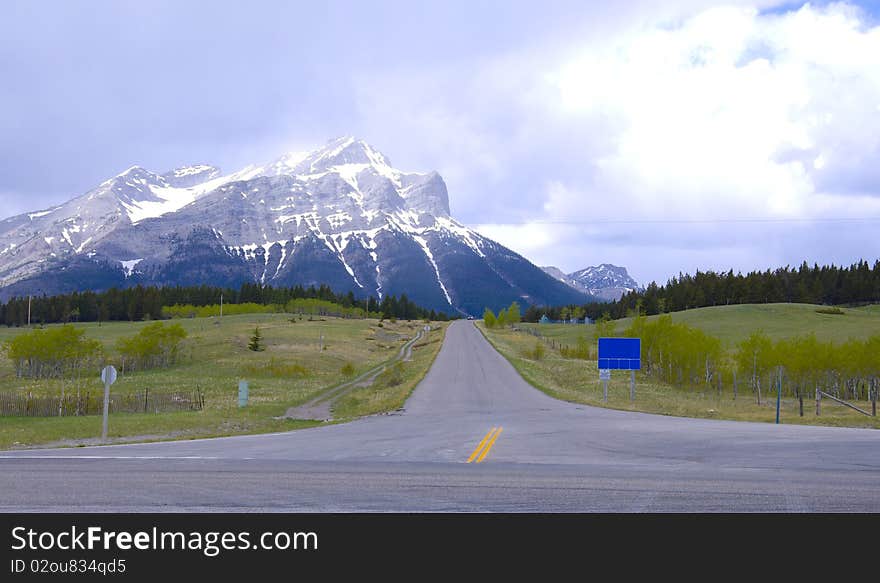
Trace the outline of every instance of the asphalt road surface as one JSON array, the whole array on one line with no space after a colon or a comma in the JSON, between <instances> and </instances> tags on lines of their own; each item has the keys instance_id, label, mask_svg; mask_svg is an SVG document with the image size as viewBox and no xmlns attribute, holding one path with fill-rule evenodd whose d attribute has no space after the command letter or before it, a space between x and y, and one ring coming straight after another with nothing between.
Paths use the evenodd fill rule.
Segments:
<instances>
[{"instance_id":1,"label":"asphalt road surface","mask_svg":"<svg viewBox=\"0 0 880 583\"><path fill-rule=\"evenodd\" d=\"M746 512L759 511L880 512L880 431L764 424L678 418L609 410L556 401L528 385L467 320L453 323L434 366L406 404L405 412L287 433L187 441L49 450L25 450L0 453L0 511L138 511L443 512L450 511L505 512Z\"/></svg>"}]
</instances>

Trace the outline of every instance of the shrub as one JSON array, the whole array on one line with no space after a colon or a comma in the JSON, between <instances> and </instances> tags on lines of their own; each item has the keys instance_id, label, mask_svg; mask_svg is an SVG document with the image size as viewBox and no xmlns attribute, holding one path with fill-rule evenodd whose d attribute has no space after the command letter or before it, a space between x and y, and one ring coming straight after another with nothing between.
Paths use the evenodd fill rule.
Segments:
<instances>
[{"instance_id":1,"label":"shrub","mask_svg":"<svg viewBox=\"0 0 880 583\"><path fill-rule=\"evenodd\" d=\"M125 368L129 370L134 370L154 368L166 368L177 363L180 356L180 347L182 342L187 336L186 331L178 324L165 325L161 322L155 322L146 326L137 334L131 337L121 338L117 343L117 347L123 359Z\"/></svg>"},{"instance_id":2,"label":"shrub","mask_svg":"<svg viewBox=\"0 0 880 583\"><path fill-rule=\"evenodd\" d=\"M564 358L571 359L591 360L592 352L590 344L585 337L581 336L577 339L576 346L572 347L568 346L562 346L560 349L560 353Z\"/></svg>"},{"instance_id":3,"label":"shrub","mask_svg":"<svg viewBox=\"0 0 880 583\"><path fill-rule=\"evenodd\" d=\"M542 341L537 340L533 349L524 351L524 356L531 360L542 360L546 354L546 349Z\"/></svg>"},{"instance_id":4,"label":"shrub","mask_svg":"<svg viewBox=\"0 0 880 583\"><path fill-rule=\"evenodd\" d=\"M376 382L377 386L382 386L389 387L398 385L403 382L403 371L404 373L403 363L397 361L393 366L389 367L378 376Z\"/></svg>"},{"instance_id":5,"label":"shrub","mask_svg":"<svg viewBox=\"0 0 880 583\"><path fill-rule=\"evenodd\" d=\"M838 307L831 306L833 307L825 307L816 309L815 312L820 314L839 315L843 315L846 313Z\"/></svg>"},{"instance_id":6,"label":"shrub","mask_svg":"<svg viewBox=\"0 0 880 583\"><path fill-rule=\"evenodd\" d=\"M353 364L349 362L347 362L341 367L340 372L345 376L352 376L355 372L355 368Z\"/></svg>"}]
</instances>

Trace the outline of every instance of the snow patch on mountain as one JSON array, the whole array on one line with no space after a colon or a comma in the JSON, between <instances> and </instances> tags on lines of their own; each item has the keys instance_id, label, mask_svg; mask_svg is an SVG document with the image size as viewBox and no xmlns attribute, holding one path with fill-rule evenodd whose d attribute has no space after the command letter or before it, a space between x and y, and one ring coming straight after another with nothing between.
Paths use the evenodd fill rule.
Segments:
<instances>
[{"instance_id":1,"label":"snow patch on mountain","mask_svg":"<svg viewBox=\"0 0 880 583\"><path fill-rule=\"evenodd\" d=\"M186 176L197 175L213 169L213 167L206 165L194 165L178 168L173 171L173 175L178 178Z\"/></svg>"},{"instance_id":2,"label":"snow patch on mountain","mask_svg":"<svg viewBox=\"0 0 880 583\"><path fill-rule=\"evenodd\" d=\"M442 217L437 217L436 222L438 227L447 231L459 237L481 258L485 258L486 256L482 249L483 244L483 239L471 230L448 218Z\"/></svg>"},{"instance_id":3,"label":"snow patch on mountain","mask_svg":"<svg viewBox=\"0 0 880 583\"><path fill-rule=\"evenodd\" d=\"M415 235L413 239L420 245L428 260L433 267L439 285L447 301L451 305L453 305L453 301L446 287L443 282L440 272L440 270L428 245L423 237Z\"/></svg>"},{"instance_id":4,"label":"snow patch on mountain","mask_svg":"<svg viewBox=\"0 0 880 583\"><path fill-rule=\"evenodd\" d=\"M57 208L53 209L31 213L27 215L29 219L34 220L34 219L46 216L58 209Z\"/></svg>"},{"instance_id":5,"label":"snow patch on mountain","mask_svg":"<svg viewBox=\"0 0 880 583\"><path fill-rule=\"evenodd\" d=\"M143 261L143 257L139 259L124 261L120 261L122 268L125 273L126 278L131 277L137 265Z\"/></svg>"}]
</instances>

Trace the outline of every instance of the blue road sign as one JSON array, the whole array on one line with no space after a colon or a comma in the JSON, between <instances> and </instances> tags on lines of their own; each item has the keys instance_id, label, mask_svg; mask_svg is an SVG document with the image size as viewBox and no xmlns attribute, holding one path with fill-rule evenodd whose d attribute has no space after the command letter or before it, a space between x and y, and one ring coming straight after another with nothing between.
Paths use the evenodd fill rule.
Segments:
<instances>
[{"instance_id":1,"label":"blue road sign","mask_svg":"<svg viewBox=\"0 0 880 583\"><path fill-rule=\"evenodd\" d=\"M640 359L641 347L639 338L600 338L598 342L598 368L601 370L605 369L628 370L640 370Z\"/></svg>"}]
</instances>

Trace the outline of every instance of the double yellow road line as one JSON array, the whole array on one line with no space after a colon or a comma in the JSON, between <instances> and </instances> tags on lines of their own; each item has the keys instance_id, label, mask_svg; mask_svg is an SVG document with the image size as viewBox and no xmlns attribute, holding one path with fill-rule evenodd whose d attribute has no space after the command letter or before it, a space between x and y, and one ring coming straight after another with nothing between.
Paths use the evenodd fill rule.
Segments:
<instances>
[{"instance_id":1,"label":"double yellow road line","mask_svg":"<svg viewBox=\"0 0 880 583\"><path fill-rule=\"evenodd\" d=\"M502 427L493 427L484 437L470 456L467 461L467 463L475 462L478 463L482 462L492 448L499 435L500 435L503 429Z\"/></svg>"}]
</instances>

